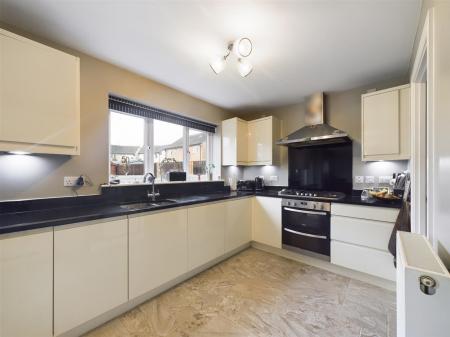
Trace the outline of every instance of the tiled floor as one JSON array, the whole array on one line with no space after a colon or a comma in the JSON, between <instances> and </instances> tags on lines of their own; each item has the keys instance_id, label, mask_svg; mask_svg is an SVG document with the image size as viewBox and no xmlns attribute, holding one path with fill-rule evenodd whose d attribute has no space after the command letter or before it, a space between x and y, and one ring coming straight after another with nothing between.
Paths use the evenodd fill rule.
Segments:
<instances>
[{"instance_id":1,"label":"tiled floor","mask_svg":"<svg viewBox=\"0 0 450 337\"><path fill-rule=\"evenodd\" d=\"M395 293L319 269L254 249L249 249L195 277L173 289L151 300L88 334L89 337L130 337L159 336L204 337L208 336L247 337L265 336L337 337L368 336L391 337L395 336Z\"/></svg>"}]
</instances>

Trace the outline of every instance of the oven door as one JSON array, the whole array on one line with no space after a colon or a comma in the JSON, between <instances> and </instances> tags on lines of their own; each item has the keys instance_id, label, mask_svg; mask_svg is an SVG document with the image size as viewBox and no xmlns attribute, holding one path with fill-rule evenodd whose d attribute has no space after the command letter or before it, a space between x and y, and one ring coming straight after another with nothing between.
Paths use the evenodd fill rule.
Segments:
<instances>
[{"instance_id":1,"label":"oven door","mask_svg":"<svg viewBox=\"0 0 450 337\"><path fill-rule=\"evenodd\" d=\"M283 244L323 255L330 256L330 213L328 212L305 209L283 206L282 211L282 226L283 224L282 240Z\"/></svg>"}]
</instances>

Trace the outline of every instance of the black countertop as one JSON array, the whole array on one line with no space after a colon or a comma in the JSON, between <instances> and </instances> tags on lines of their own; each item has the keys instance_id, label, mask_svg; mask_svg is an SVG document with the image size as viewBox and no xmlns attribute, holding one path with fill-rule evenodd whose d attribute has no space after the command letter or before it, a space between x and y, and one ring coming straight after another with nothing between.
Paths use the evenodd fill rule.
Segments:
<instances>
[{"instance_id":1,"label":"black countertop","mask_svg":"<svg viewBox=\"0 0 450 337\"><path fill-rule=\"evenodd\" d=\"M200 193L191 190L188 194L168 195L162 199L171 199L174 203L155 206L142 204L137 208L130 208L126 206L132 203L142 202L146 198L129 199L130 195L135 195L137 191L120 192L121 196L117 197L117 190L113 189L113 197L95 196L67 198L58 198L46 200L35 200L0 203L0 234L64 225L99 219L130 215L139 213L192 205L243 197L258 196L281 198L278 194L279 188L269 188L264 191L252 192L231 192L227 188L216 191L208 191L200 189ZM339 203L380 207L400 208L402 202L384 202L373 199L364 201L357 195L350 195L342 199L331 202Z\"/></svg>"}]
</instances>

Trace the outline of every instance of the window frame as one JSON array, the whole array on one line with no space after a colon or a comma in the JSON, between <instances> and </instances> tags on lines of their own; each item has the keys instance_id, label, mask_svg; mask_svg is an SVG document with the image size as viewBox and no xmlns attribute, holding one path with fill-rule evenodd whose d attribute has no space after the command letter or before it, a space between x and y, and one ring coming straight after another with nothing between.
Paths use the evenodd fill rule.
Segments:
<instances>
[{"instance_id":1,"label":"window frame","mask_svg":"<svg viewBox=\"0 0 450 337\"><path fill-rule=\"evenodd\" d=\"M114 175L120 179L127 177L136 179L142 177L149 172L155 175L154 164L154 136L155 132L154 127L154 119L147 117L140 117L144 119L144 175ZM187 126L182 126L183 130L183 171L186 172L186 182L197 180L189 180L189 163L190 159L189 142L189 129L197 130ZM213 161L213 133L199 129L198 131L206 133L206 165L207 171ZM111 113L117 113L133 117L135 117L135 115L112 109L109 109L109 127L108 131L109 139L108 145L109 153L108 173L109 181L112 179L111 170ZM206 181L209 181L209 172L205 173L207 177ZM165 181L157 180L156 183L165 183ZM122 184L127 184L127 182L123 182Z\"/></svg>"}]
</instances>

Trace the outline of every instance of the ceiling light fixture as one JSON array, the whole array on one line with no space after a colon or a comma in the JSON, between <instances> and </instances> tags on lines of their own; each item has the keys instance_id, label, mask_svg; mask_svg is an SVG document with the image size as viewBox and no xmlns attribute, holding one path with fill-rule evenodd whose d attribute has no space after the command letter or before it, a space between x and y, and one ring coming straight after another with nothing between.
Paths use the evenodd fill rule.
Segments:
<instances>
[{"instance_id":1,"label":"ceiling light fixture","mask_svg":"<svg viewBox=\"0 0 450 337\"><path fill-rule=\"evenodd\" d=\"M214 58L210 63L210 66L214 73L217 74L221 73L225 68L227 59L233 50L233 52L238 58L238 71L241 76L244 77L248 76L252 71L253 67L249 61L245 59L251 54L253 47L251 40L248 38L240 38L229 44L225 55Z\"/></svg>"}]
</instances>

